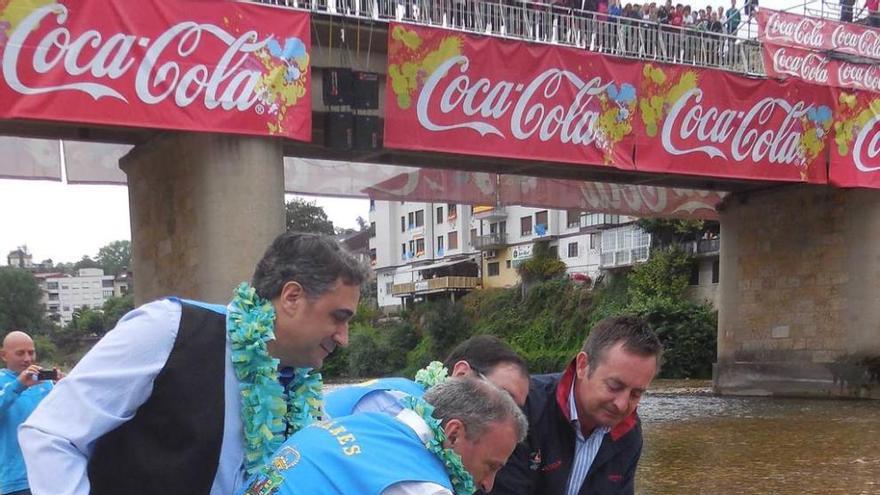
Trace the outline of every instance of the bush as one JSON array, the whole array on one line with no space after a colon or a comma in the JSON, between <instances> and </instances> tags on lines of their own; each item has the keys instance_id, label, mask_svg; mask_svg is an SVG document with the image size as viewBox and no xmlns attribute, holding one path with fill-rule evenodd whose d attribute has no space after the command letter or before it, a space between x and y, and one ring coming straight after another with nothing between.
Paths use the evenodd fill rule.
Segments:
<instances>
[{"instance_id":1,"label":"bush","mask_svg":"<svg viewBox=\"0 0 880 495\"><path fill-rule=\"evenodd\" d=\"M712 374L712 365L717 359L717 314L710 305L697 305L686 301L670 302L656 300L642 307L639 314L645 318L655 331L664 347L664 360L659 376L663 378L710 378Z\"/></svg>"},{"instance_id":2,"label":"bush","mask_svg":"<svg viewBox=\"0 0 880 495\"><path fill-rule=\"evenodd\" d=\"M667 303L682 300L684 291L687 287L693 262L692 258L678 248L668 248L654 251L648 261L635 266L628 276L629 286L629 298L633 305L637 306L643 304L650 305L652 300L660 299Z\"/></svg>"}]
</instances>

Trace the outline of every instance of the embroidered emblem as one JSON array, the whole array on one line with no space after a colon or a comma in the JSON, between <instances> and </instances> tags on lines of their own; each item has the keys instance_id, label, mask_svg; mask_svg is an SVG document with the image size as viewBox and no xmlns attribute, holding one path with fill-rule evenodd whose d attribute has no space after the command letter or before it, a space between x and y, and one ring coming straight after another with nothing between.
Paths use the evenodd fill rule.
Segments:
<instances>
[{"instance_id":1,"label":"embroidered emblem","mask_svg":"<svg viewBox=\"0 0 880 495\"><path fill-rule=\"evenodd\" d=\"M542 472L547 473L554 471L560 468L562 464L562 460L558 460L554 462L543 466L542 465L541 470Z\"/></svg>"},{"instance_id":2,"label":"embroidered emblem","mask_svg":"<svg viewBox=\"0 0 880 495\"><path fill-rule=\"evenodd\" d=\"M284 478L281 474L273 469L265 469L256 475L253 481L245 492L245 495L274 495L283 482Z\"/></svg>"},{"instance_id":3,"label":"embroidered emblem","mask_svg":"<svg viewBox=\"0 0 880 495\"><path fill-rule=\"evenodd\" d=\"M608 475L608 479L609 481L617 483L621 482L623 478L621 474L616 473Z\"/></svg>"},{"instance_id":4,"label":"embroidered emblem","mask_svg":"<svg viewBox=\"0 0 880 495\"><path fill-rule=\"evenodd\" d=\"M272 460L273 467L279 471L283 471L293 467L301 460L301 455L294 447L288 446L284 446Z\"/></svg>"}]
</instances>

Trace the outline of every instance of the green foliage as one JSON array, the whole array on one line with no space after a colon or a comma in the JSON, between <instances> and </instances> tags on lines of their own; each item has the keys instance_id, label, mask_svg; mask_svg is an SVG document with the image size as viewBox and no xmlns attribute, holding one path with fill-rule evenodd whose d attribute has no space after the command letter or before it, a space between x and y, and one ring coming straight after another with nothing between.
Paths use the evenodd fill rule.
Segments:
<instances>
[{"instance_id":1,"label":"green foliage","mask_svg":"<svg viewBox=\"0 0 880 495\"><path fill-rule=\"evenodd\" d=\"M129 294L121 297L111 297L106 300L102 308L103 314L104 332L108 331L115 327L117 323L125 314L134 309L134 303L133 294Z\"/></svg>"},{"instance_id":2,"label":"green foliage","mask_svg":"<svg viewBox=\"0 0 880 495\"><path fill-rule=\"evenodd\" d=\"M316 205L315 201L308 201L299 198L296 198L286 203L286 227L287 231L322 233L331 235L335 234L333 223L328 218L322 207Z\"/></svg>"},{"instance_id":3,"label":"green foliage","mask_svg":"<svg viewBox=\"0 0 880 495\"><path fill-rule=\"evenodd\" d=\"M88 307L84 307L74 313L71 322L67 325L66 329L80 336L102 335L105 333L104 314L99 310L95 310Z\"/></svg>"},{"instance_id":4,"label":"green foliage","mask_svg":"<svg viewBox=\"0 0 880 495\"><path fill-rule=\"evenodd\" d=\"M656 246L666 246L688 240L696 239L711 226L701 220L685 220L654 218L647 218L641 219L636 224L643 230L652 235L652 243Z\"/></svg>"},{"instance_id":5,"label":"green foliage","mask_svg":"<svg viewBox=\"0 0 880 495\"><path fill-rule=\"evenodd\" d=\"M0 333L4 334L8 331L19 330L34 334L39 332L43 319L45 310L41 302L41 291L33 275L26 271L18 268L6 267L0 269Z\"/></svg>"},{"instance_id":6,"label":"green foliage","mask_svg":"<svg viewBox=\"0 0 880 495\"><path fill-rule=\"evenodd\" d=\"M672 302L661 300L654 300L640 309L639 314L648 321L657 334L664 347L664 361L659 376L665 378L710 378L712 373L712 365L717 359L717 314L710 305L698 305L685 301Z\"/></svg>"},{"instance_id":7,"label":"green foliage","mask_svg":"<svg viewBox=\"0 0 880 495\"><path fill-rule=\"evenodd\" d=\"M58 348L48 335L32 335L35 347L38 363L55 363L58 355Z\"/></svg>"},{"instance_id":8,"label":"green foliage","mask_svg":"<svg viewBox=\"0 0 880 495\"><path fill-rule=\"evenodd\" d=\"M72 270L74 273L81 269L86 268L103 268L101 264L87 255L85 255L73 265Z\"/></svg>"},{"instance_id":9,"label":"green foliage","mask_svg":"<svg viewBox=\"0 0 880 495\"><path fill-rule=\"evenodd\" d=\"M386 346L379 331L374 327L358 325L352 329L348 352L349 370L350 376L359 377L382 376L389 374L394 371L387 364Z\"/></svg>"},{"instance_id":10,"label":"green foliage","mask_svg":"<svg viewBox=\"0 0 880 495\"><path fill-rule=\"evenodd\" d=\"M125 272L130 265L131 259L131 243L127 240L118 240L104 246L99 249L96 260L104 270L105 274L110 275L115 275Z\"/></svg>"},{"instance_id":11,"label":"green foliage","mask_svg":"<svg viewBox=\"0 0 880 495\"><path fill-rule=\"evenodd\" d=\"M517 267L517 271L520 276L523 283L528 284L538 281L545 281L560 277L565 274L566 268L565 263L560 260L550 252L549 246L549 242L540 242L535 244L532 258L526 260Z\"/></svg>"},{"instance_id":12,"label":"green foliage","mask_svg":"<svg viewBox=\"0 0 880 495\"><path fill-rule=\"evenodd\" d=\"M636 265L629 275L629 298L633 306L638 308L644 305L648 305L657 300L667 303L682 300L684 291L687 287L693 262L692 258L679 249L674 247L655 250L647 262Z\"/></svg>"},{"instance_id":13,"label":"green foliage","mask_svg":"<svg viewBox=\"0 0 880 495\"><path fill-rule=\"evenodd\" d=\"M427 309L424 314L424 332L430 342L429 351L438 360L442 360L449 351L457 344L466 339L472 334L470 321L460 304L455 304L449 301L444 300L425 305Z\"/></svg>"}]
</instances>

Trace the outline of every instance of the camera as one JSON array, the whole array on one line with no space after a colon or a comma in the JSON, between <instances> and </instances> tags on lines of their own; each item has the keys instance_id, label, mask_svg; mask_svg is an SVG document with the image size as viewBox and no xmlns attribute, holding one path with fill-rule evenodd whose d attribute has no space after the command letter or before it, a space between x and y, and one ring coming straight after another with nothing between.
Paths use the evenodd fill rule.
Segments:
<instances>
[{"instance_id":1,"label":"camera","mask_svg":"<svg viewBox=\"0 0 880 495\"><path fill-rule=\"evenodd\" d=\"M38 371L37 376L38 381L50 380L57 381L58 379L58 374L57 370L42 370Z\"/></svg>"}]
</instances>

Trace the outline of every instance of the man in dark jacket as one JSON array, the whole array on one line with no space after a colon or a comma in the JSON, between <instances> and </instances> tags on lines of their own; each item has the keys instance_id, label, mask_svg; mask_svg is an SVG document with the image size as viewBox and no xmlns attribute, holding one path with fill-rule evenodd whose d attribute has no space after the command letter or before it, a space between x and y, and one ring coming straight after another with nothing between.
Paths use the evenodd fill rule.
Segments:
<instances>
[{"instance_id":1,"label":"man in dark jacket","mask_svg":"<svg viewBox=\"0 0 880 495\"><path fill-rule=\"evenodd\" d=\"M526 441L519 445L497 477L493 494L628 495L634 493L634 477L642 446L641 424L635 408L658 369L663 346L644 319L631 316L606 318L594 326L581 350L563 373L533 376L525 411L529 421L529 431Z\"/></svg>"}]
</instances>

